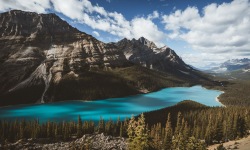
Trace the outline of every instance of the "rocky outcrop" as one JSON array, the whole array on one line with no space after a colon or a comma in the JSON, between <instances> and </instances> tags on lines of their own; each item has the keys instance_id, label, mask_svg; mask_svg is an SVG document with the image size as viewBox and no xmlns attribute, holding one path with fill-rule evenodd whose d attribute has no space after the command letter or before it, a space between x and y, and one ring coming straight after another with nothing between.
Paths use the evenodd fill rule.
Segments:
<instances>
[{"instance_id":1,"label":"rocky outcrop","mask_svg":"<svg viewBox=\"0 0 250 150\"><path fill-rule=\"evenodd\" d=\"M77 149L81 149L102 150L126 150L127 148L127 144L126 139L122 137L118 137L106 136L103 134L95 134L91 135L85 135L81 138L68 142L52 142L48 139L34 139L20 140L14 143L5 143L4 148L9 149L16 149L23 150L27 149L52 150L62 150ZM3 145L0 145L0 148L3 148Z\"/></svg>"}]
</instances>

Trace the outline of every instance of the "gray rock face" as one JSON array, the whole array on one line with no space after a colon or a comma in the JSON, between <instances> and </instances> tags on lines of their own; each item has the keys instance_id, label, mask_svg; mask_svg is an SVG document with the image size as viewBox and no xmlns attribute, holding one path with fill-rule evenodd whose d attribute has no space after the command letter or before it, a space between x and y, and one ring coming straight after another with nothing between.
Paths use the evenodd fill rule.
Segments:
<instances>
[{"instance_id":1,"label":"gray rock face","mask_svg":"<svg viewBox=\"0 0 250 150\"><path fill-rule=\"evenodd\" d=\"M122 52L118 50L114 44L106 44L97 40L91 36L77 30L54 14L36 14L36 13L15 10L0 14L0 61L0 79L0 96L8 94L2 98L8 99L10 95L14 95L15 92L25 88L33 88L35 97L24 97L27 99L31 99L41 103L45 102L44 97L50 85L59 83L64 75L71 75L77 78L83 71L90 71L97 68L103 70L107 70L113 67L119 67L126 66L128 62Z\"/></svg>"},{"instance_id":2,"label":"gray rock face","mask_svg":"<svg viewBox=\"0 0 250 150\"><path fill-rule=\"evenodd\" d=\"M181 77L186 76L187 78L194 77L193 69L184 63L178 55L174 51L167 47L158 48L154 43L142 37L137 40L130 40L124 39L116 43L104 43L85 33L81 32L74 28L54 14L39 14L31 12L25 12L17 10L13 10L8 12L0 14L0 106L27 103L41 103L62 100L91 99L105 98L109 97L110 93L115 93L114 97L124 96L139 93L139 89L127 84L131 81L125 81L115 75L111 75L109 71L115 68L120 68L138 65L163 72L169 73Z\"/></svg>"},{"instance_id":3,"label":"gray rock face","mask_svg":"<svg viewBox=\"0 0 250 150\"><path fill-rule=\"evenodd\" d=\"M117 43L116 44L121 51L123 51L124 54L128 60L148 68L160 71L167 72L177 71L178 70L190 72L191 71L191 67L185 64L181 58L171 49L166 46L159 48L152 42L148 40L143 37L142 37L137 40L134 39L130 40L126 39L126 38L122 40Z\"/></svg>"},{"instance_id":4,"label":"gray rock face","mask_svg":"<svg viewBox=\"0 0 250 150\"><path fill-rule=\"evenodd\" d=\"M127 148L127 144L126 139L122 137L118 137L106 136L103 134L94 134L92 135L85 135L81 138L68 142L52 142L48 140L50 139L36 139L20 140L14 143L6 143L5 148L10 149L15 149L24 150L28 149L55 150L62 150L77 149L81 149L102 150L126 150ZM0 145L1 149L2 145Z\"/></svg>"}]
</instances>

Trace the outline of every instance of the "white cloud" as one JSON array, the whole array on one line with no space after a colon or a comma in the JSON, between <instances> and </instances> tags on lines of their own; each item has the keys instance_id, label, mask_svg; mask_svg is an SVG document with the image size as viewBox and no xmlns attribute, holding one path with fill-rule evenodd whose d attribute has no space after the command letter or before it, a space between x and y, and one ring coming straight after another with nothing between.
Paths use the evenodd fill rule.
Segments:
<instances>
[{"instance_id":1,"label":"white cloud","mask_svg":"<svg viewBox=\"0 0 250 150\"><path fill-rule=\"evenodd\" d=\"M98 37L100 37L100 34L96 31L91 32Z\"/></svg>"},{"instance_id":2,"label":"white cloud","mask_svg":"<svg viewBox=\"0 0 250 150\"><path fill-rule=\"evenodd\" d=\"M8 10L12 9L16 9L20 10L29 11L40 13L45 13L46 11L46 9L50 8L50 1L48 0L1 0L0 3L0 12L8 11Z\"/></svg>"},{"instance_id":3,"label":"white cloud","mask_svg":"<svg viewBox=\"0 0 250 150\"><path fill-rule=\"evenodd\" d=\"M153 13L148 15L148 19L150 20L154 19L159 18L159 14L158 11L153 11Z\"/></svg>"},{"instance_id":4,"label":"white cloud","mask_svg":"<svg viewBox=\"0 0 250 150\"><path fill-rule=\"evenodd\" d=\"M225 61L225 56L211 53L205 53L201 52L203 53L185 53L181 55L183 60L188 64L190 64L198 68L201 68L215 62L215 59L217 63L221 63ZM230 54L226 54L227 58L230 59Z\"/></svg>"},{"instance_id":5,"label":"white cloud","mask_svg":"<svg viewBox=\"0 0 250 150\"><path fill-rule=\"evenodd\" d=\"M166 37L163 32L159 30L157 26L153 21L153 19L159 19L159 13L156 11L146 17L136 17L130 21L125 19L125 18L121 13L113 12L108 12L102 7L98 5L94 5L88 0L69 0L65 1L57 0L26 0L28 1L20 0L15 0L11 1L7 0L2 0L0 3L0 11L6 11L10 9L16 9L27 10L36 12L41 13L46 13L46 10L50 9L63 14L68 17L76 21L89 26L95 30L99 30L104 31L121 38L125 37L130 39L134 38L138 38L142 36L151 40L155 42L159 45L164 45L162 44Z\"/></svg>"},{"instance_id":6,"label":"white cloud","mask_svg":"<svg viewBox=\"0 0 250 150\"><path fill-rule=\"evenodd\" d=\"M0 12L7 11L11 9L18 9L27 11L31 11L39 13L48 13L48 10L53 11L57 13L61 13L70 18L75 22L85 24L92 28L95 35L98 36L98 31L102 31L107 32L120 38L138 38L142 36L150 40L155 42L158 46L162 46L166 39L169 37L173 39L184 40L192 46L192 49L198 50L202 54L200 58L195 54L191 55L183 54L179 54L188 62L194 63L201 62L210 62L213 60L217 60L228 59L228 57L250 57L250 0L235 0L228 3L219 4L210 4L203 8L201 12L195 7L188 7L184 10L179 10L173 9L171 14L161 15L156 11L151 12L153 13L145 16L135 17L128 21L121 13L115 12L110 12L98 5L94 5L88 0L69 0L65 1L57 0L0 0ZM161 31L155 22L161 18L166 31ZM211 60L206 58L205 56L211 57ZM171 33L167 35L166 33Z\"/></svg>"},{"instance_id":7,"label":"white cloud","mask_svg":"<svg viewBox=\"0 0 250 150\"><path fill-rule=\"evenodd\" d=\"M131 22L133 37L138 38L142 36L148 39L148 40L156 42L157 45L161 46L165 45L162 42L162 40L166 37L164 33L160 31L159 30L157 26L149 19L141 18L134 18Z\"/></svg>"},{"instance_id":8,"label":"white cloud","mask_svg":"<svg viewBox=\"0 0 250 150\"><path fill-rule=\"evenodd\" d=\"M64 14L72 19L75 19L82 23L86 24L92 28L103 31L108 32L113 35L115 35L121 38L125 37L130 39L134 38L138 38L142 36L146 38L155 42L158 46L162 46L166 36L163 32L159 30L157 26L152 20L159 18L159 13L156 11L152 11L154 12L146 17L136 17L130 21L126 20L121 13L114 12L110 12L106 11L103 7L98 6L93 6L88 0L84 0L80 2L76 0L72 0L63 4L61 4L59 0L54 0L53 3L56 11ZM68 10L63 7L68 5L69 6ZM57 9L61 7L63 9ZM93 15L94 11L96 14Z\"/></svg>"},{"instance_id":9,"label":"white cloud","mask_svg":"<svg viewBox=\"0 0 250 150\"><path fill-rule=\"evenodd\" d=\"M83 2L75 0L68 0L63 2L60 0L54 0L52 1L54 9L54 10L58 12L63 12L63 14L71 18L72 19L77 19L82 17L81 13L78 12L83 12L84 8Z\"/></svg>"},{"instance_id":10,"label":"white cloud","mask_svg":"<svg viewBox=\"0 0 250 150\"><path fill-rule=\"evenodd\" d=\"M214 54L221 55L224 59L228 59L228 53L230 56L241 57L248 55L249 58L250 46L250 0L235 0L230 3L224 3L220 5L216 4L211 4L204 7L202 12L199 12L196 7L188 7L183 11L177 10L171 14L162 16L166 31L171 31L170 38L176 38L181 39L187 42L191 45L193 49L197 50L208 56L211 56L213 60L220 59L211 55ZM207 59L201 57L200 59L206 60Z\"/></svg>"}]
</instances>

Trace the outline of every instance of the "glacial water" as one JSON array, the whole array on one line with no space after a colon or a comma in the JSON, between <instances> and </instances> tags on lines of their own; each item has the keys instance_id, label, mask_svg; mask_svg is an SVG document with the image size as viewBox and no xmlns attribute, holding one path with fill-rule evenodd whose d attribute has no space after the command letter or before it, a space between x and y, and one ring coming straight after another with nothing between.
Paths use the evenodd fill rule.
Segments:
<instances>
[{"instance_id":1,"label":"glacial water","mask_svg":"<svg viewBox=\"0 0 250 150\"><path fill-rule=\"evenodd\" d=\"M49 120L52 121L62 121L77 120L79 114L83 120L89 120L98 121L101 117L106 120L110 119L115 120L119 117L122 120L132 115L137 115L144 112L155 110L174 105L183 100L193 100L200 103L204 104L208 106L221 106L221 103L217 102L216 99L223 92L215 90L209 90L204 88L200 86L195 86L191 87L182 87L166 88L159 91L146 94L142 94L138 95L120 98L114 98L106 99L95 101L70 101L51 103L43 104L23 105L4 107L0 108L0 120L31 119L38 119L42 122Z\"/></svg>"}]
</instances>

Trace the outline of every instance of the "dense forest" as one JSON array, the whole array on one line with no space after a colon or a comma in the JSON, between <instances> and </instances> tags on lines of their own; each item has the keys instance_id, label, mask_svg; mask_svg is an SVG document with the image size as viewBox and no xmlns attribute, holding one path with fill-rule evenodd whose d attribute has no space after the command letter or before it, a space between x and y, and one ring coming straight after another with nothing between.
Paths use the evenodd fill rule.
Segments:
<instances>
[{"instance_id":1,"label":"dense forest","mask_svg":"<svg viewBox=\"0 0 250 150\"><path fill-rule=\"evenodd\" d=\"M221 86L219 89L225 92L219 98L221 102L227 106L244 106L242 107L249 106L250 108L250 96L249 92L250 86L250 80L233 80L235 81L225 82L224 80L224 86Z\"/></svg>"},{"instance_id":2,"label":"dense forest","mask_svg":"<svg viewBox=\"0 0 250 150\"><path fill-rule=\"evenodd\" d=\"M57 140L65 141L70 140L74 137L80 137L85 134L102 133L107 135L128 137L129 149L136 149L140 150L145 149L164 149L195 150L206 149L206 146L214 143L218 143L243 137L249 134L250 126L250 107L208 107L192 101L183 101L174 106L167 108L147 113L122 121L119 118L115 121L110 120L105 122L101 117L97 125L92 121L82 121L79 115L77 122L64 122L58 123L50 121L44 123L40 123L39 120L27 121L24 120L20 121L0 121L0 136L2 149L6 143L16 141L20 139L37 138L46 138L52 141L59 141ZM84 150L84 143L82 148Z\"/></svg>"}]
</instances>

